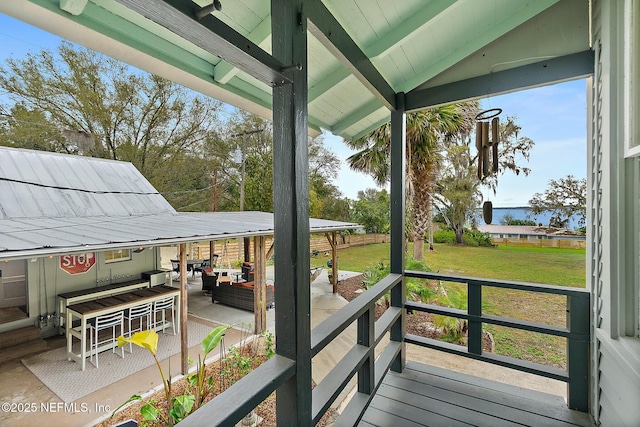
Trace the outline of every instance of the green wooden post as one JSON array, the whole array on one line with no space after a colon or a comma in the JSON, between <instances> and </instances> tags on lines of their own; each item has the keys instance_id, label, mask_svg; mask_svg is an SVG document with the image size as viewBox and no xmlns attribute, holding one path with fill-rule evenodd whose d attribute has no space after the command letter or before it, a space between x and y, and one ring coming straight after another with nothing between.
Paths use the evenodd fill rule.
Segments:
<instances>
[{"instance_id":1,"label":"green wooden post","mask_svg":"<svg viewBox=\"0 0 640 427\"><path fill-rule=\"evenodd\" d=\"M311 348L309 263L310 259L308 159L307 23L301 0L272 0L271 6L272 47L273 56L286 66L285 76L293 82L273 87L273 146L274 170L279 172L274 174L274 238L277 243L275 251L275 282L278 288L275 296L276 306L276 318L277 354L296 361L295 375L284 383L277 391L277 426L309 425L312 419L311 392Z\"/></svg>"},{"instance_id":2,"label":"green wooden post","mask_svg":"<svg viewBox=\"0 0 640 427\"><path fill-rule=\"evenodd\" d=\"M475 320L469 320L468 329L468 349L470 353L477 354L482 354L483 333L482 328L482 322ZM468 302L467 306L469 315L478 316L482 316L482 285L471 280L468 284Z\"/></svg>"},{"instance_id":3,"label":"green wooden post","mask_svg":"<svg viewBox=\"0 0 640 427\"><path fill-rule=\"evenodd\" d=\"M391 273L404 274L405 212L405 186L406 164L406 116L404 108L405 93L398 93L397 98L397 109L391 113L391 218L390 269ZM391 371L402 372L406 362L406 354L404 340L406 332L406 310L403 310L400 317L391 328L390 340L403 342L400 353L391 366ZM406 296L405 279L391 290L391 307L404 307Z\"/></svg>"},{"instance_id":4,"label":"green wooden post","mask_svg":"<svg viewBox=\"0 0 640 427\"><path fill-rule=\"evenodd\" d=\"M357 321L357 344L364 346L369 347L368 353L368 357L362 366L358 371L358 392L367 394L371 394L375 385L375 348L373 345L375 339L374 335L375 327L374 323L375 321L375 305L362 314Z\"/></svg>"},{"instance_id":5,"label":"green wooden post","mask_svg":"<svg viewBox=\"0 0 640 427\"><path fill-rule=\"evenodd\" d=\"M567 361L569 380L567 387L567 395L568 407L583 412L589 412L589 395L590 391L589 387L590 379L589 363L590 353L590 294L586 293L579 296L569 296L567 303L568 307L567 314L567 325L572 335L576 334L578 336L567 340Z\"/></svg>"}]
</instances>

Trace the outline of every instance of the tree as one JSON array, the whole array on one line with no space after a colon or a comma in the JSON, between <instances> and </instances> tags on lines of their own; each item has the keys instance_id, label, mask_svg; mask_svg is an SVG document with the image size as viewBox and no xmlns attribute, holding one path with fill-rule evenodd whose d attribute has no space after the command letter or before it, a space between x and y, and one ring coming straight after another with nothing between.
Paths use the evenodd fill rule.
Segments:
<instances>
[{"instance_id":1,"label":"tree","mask_svg":"<svg viewBox=\"0 0 640 427\"><path fill-rule=\"evenodd\" d=\"M388 233L390 226L390 194L384 189L379 191L370 187L364 191L359 191L357 200L353 203L352 216L354 221L364 227L366 232L371 233Z\"/></svg>"},{"instance_id":2,"label":"tree","mask_svg":"<svg viewBox=\"0 0 640 427\"><path fill-rule=\"evenodd\" d=\"M475 212L482 200L482 191L483 187L495 193L498 185L498 177L509 171L518 175L522 173L527 176L531 170L521 164L523 160L528 161L530 151L534 144L530 138L519 135L521 128L517 125L515 117L508 116L505 122L500 124L499 135L500 142L498 154L499 172L491 174L480 181L477 177L477 165L478 153L475 147L475 138L471 131L475 129L475 118L479 110L477 103L463 103L461 109L465 117L458 132L445 141L443 163L438 181L438 193L436 197L440 211L445 217L449 226L455 231L457 243L463 243L465 222L475 220Z\"/></svg>"},{"instance_id":3,"label":"tree","mask_svg":"<svg viewBox=\"0 0 640 427\"><path fill-rule=\"evenodd\" d=\"M200 178L203 174L198 161L204 143L219 123L217 117L222 103L207 97L199 96L176 84L156 76L136 71L124 64L85 48L77 48L67 42L60 44L56 55L46 50L18 59L8 59L5 67L0 67L0 87L7 92L15 104L11 110L11 120L18 124L47 124L58 131L50 130L38 147L55 151L81 154L132 162L143 175L162 193L176 189L176 182L186 184L185 191L195 191L201 183ZM3 143L26 146L28 141L42 140L42 126L30 126L29 135L8 132Z\"/></svg>"},{"instance_id":4,"label":"tree","mask_svg":"<svg viewBox=\"0 0 640 427\"><path fill-rule=\"evenodd\" d=\"M549 226L566 228L570 219L574 216L578 216L579 225L584 227L586 218L586 199L587 195L585 178L578 179L571 174L557 180L551 179L546 190L542 193L535 193L529 201L529 210L533 216L546 212L551 213Z\"/></svg>"},{"instance_id":5,"label":"tree","mask_svg":"<svg viewBox=\"0 0 640 427\"><path fill-rule=\"evenodd\" d=\"M65 144L65 138L59 128L47 118L46 112L39 109L29 109L22 104L16 103L8 113L3 113L3 109L0 106L0 145L21 148L45 151L60 152L70 154L74 153L78 150L72 149Z\"/></svg>"},{"instance_id":6,"label":"tree","mask_svg":"<svg viewBox=\"0 0 640 427\"><path fill-rule=\"evenodd\" d=\"M534 221L532 220L527 220L517 219L512 216L514 215L509 214L505 214L500 220L500 224L502 225L515 226L535 226L538 224Z\"/></svg>"},{"instance_id":7,"label":"tree","mask_svg":"<svg viewBox=\"0 0 640 427\"><path fill-rule=\"evenodd\" d=\"M411 225L411 235L414 245L414 259L420 260L424 259L424 240L431 219L433 207L433 197L437 173L437 167L440 149L439 144L442 139L458 130L462 117L455 104L450 105L407 114L406 125L407 161L407 199L410 206L408 210L412 212ZM372 176L378 185L383 186L390 178L390 144L391 124L387 123L358 139L345 141L350 147L359 151L347 159L352 169L366 172Z\"/></svg>"}]
</instances>

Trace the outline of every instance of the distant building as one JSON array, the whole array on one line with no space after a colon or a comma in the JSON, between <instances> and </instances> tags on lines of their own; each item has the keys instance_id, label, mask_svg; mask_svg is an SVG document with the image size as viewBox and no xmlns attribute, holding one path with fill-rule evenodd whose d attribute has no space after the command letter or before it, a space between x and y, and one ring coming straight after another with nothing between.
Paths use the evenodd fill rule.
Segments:
<instances>
[{"instance_id":1,"label":"distant building","mask_svg":"<svg viewBox=\"0 0 640 427\"><path fill-rule=\"evenodd\" d=\"M520 226L498 225L485 225L478 226L478 230L489 234L492 239L527 239L531 240L540 239L586 240L586 234L566 229L540 226Z\"/></svg>"}]
</instances>

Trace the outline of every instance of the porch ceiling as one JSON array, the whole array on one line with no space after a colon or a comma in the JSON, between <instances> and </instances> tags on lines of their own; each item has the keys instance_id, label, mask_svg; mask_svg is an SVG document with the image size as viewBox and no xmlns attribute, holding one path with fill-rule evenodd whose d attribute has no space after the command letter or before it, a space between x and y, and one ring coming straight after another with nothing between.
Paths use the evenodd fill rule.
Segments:
<instances>
[{"instance_id":1,"label":"porch ceiling","mask_svg":"<svg viewBox=\"0 0 640 427\"><path fill-rule=\"evenodd\" d=\"M406 92L408 109L417 109L463 99L477 98L586 76L592 72L589 32L589 0L405 0L398 2L375 0L325 0L305 2L305 12L309 20L308 60L309 124L312 132L324 129L346 138L357 137L389 120L389 110L395 108L395 93ZM271 118L271 87L287 79L282 69L296 64L279 64L271 55L270 2L262 0L221 0L223 10L196 14L212 0L16 0L0 4L2 12L238 107Z\"/></svg>"}]
</instances>

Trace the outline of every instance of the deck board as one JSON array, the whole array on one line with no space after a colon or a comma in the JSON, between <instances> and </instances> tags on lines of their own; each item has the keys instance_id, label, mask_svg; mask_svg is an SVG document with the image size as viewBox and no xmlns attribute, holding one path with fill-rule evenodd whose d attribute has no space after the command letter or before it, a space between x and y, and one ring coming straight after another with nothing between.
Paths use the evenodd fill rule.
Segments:
<instances>
[{"instance_id":1,"label":"deck board","mask_svg":"<svg viewBox=\"0 0 640 427\"><path fill-rule=\"evenodd\" d=\"M361 426L430 426L453 425L497 426L592 426L590 418L587 414L569 410L561 397L512 386L414 362L408 362L403 374L389 372L374 397L361 422Z\"/></svg>"}]
</instances>

